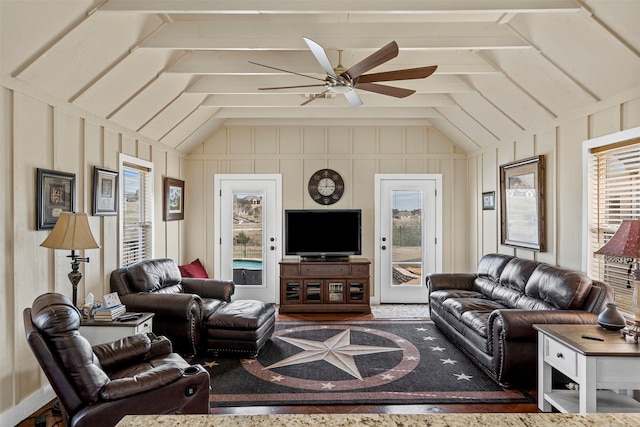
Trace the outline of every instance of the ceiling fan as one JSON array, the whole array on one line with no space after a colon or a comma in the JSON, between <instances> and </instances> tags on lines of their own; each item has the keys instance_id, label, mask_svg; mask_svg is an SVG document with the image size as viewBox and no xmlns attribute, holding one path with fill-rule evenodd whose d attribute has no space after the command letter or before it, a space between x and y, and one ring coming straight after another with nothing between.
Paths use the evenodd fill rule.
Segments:
<instances>
[{"instance_id":1,"label":"ceiling fan","mask_svg":"<svg viewBox=\"0 0 640 427\"><path fill-rule=\"evenodd\" d=\"M435 72L437 65L369 74L362 74L396 57L399 51L397 43L393 41L356 64L347 69L341 65L341 50L338 67L333 68L324 49L321 45L307 37L303 37L310 50L328 76L324 79L249 61L250 63L288 73L322 81L322 84L258 88L258 90L272 90L311 87L325 87L324 91L311 97L300 105L305 105L314 100L323 96L328 93L344 94L349 104L353 107L363 105L362 101L354 89L359 89L398 98L404 98L416 92L413 90L380 84L376 82L426 78Z\"/></svg>"}]
</instances>

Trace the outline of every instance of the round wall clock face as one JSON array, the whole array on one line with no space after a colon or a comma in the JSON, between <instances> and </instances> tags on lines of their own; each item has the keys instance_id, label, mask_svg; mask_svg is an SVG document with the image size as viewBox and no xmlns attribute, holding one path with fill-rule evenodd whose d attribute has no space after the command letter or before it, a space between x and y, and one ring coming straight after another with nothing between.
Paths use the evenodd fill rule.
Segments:
<instances>
[{"instance_id":1,"label":"round wall clock face","mask_svg":"<svg viewBox=\"0 0 640 427\"><path fill-rule=\"evenodd\" d=\"M308 185L308 191L313 200L322 205L329 205L337 202L342 196L344 192L344 182L340 174L333 170L329 169L321 169L313 174L310 179Z\"/></svg>"}]
</instances>

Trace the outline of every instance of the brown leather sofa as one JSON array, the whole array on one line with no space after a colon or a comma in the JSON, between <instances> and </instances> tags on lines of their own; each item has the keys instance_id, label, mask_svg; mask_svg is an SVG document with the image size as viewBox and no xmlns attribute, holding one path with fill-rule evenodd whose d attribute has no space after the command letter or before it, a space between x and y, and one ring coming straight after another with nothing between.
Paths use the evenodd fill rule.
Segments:
<instances>
[{"instance_id":1,"label":"brown leather sofa","mask_svg":"<svg viewBox=\"0 0 640 427\"><path fill-rule=\"evenodd\" d=\"M504 386L529 385L535 382L537 362L537 335L532 324L576 323L597 324L597 315L613 297L612 288L607 284L592 280L583 273L562 269L538 262L500 254L487 254L480 261L476 273L432 274L427 278L431 319L445 334L473 360Z\"/></svg>"},{"instance_id":2,"label":"brown leather sofa","mask_svg":"<svg viewBox=\"0 0 640 427\"><path fill-rule=\"evenodd\" d=\"M171 342L163 337L152 339L142 334L91 347L88 341L79 334L80 314L68 298L60 294L48 293L36 298L31 308L26 308L23 313L27 341L60 401L65 426L80 427L113 426L126 414L208 414L210 375L199 365L191 365L172 350Z\"/></svg>"},{"instance_id":3,"label":"brown leather sofa","mask_svg":"<svg viewBox=\"0 0 640 427\"><path fill-rule=\"evenodd\" d=\"M128 311L156 313L153 320L153 329L156 334L165 335L170 339L178 352L188 355L196 354L200 349L216 353L226 351L248 353L254 357L273 333L275 328L275 308L270 304L255 300L231 300L235 287L234 282L214 279L191 278L183 277L175 261L171 259L155 259L142 261L124 268L117 269L111 273L110 286L112 292L117 292L122 303L126 305Z\"/></svg>"}]
</instances>

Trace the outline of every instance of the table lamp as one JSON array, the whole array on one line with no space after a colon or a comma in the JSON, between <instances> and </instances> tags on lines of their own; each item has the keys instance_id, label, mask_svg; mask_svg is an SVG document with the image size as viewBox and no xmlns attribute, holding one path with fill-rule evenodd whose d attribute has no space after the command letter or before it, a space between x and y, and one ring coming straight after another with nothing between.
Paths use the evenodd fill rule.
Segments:
<instances>
[{"instance_id":1,"label":"table lamp","mask_svg":"<svg viewBox=\"0 0 640 427\"><path fill-rule=\"evenodd\" d=\"M623 334L633 336L637 343L640 333L640 293L638 280L640 282L640 220L623 220L620 226L614 235L602 248L594 253L598 255L607 255L632 259L629 269L629 274L633 273L634 281L634 288L632 300L632 310L634 318L634 325L624 329Z\"/></svg>"},{"instance_id":2,"label":"table lamp","mask_svg":"<svg viewBox=\"0 0 640 427\"><path fill-rule=\"evenodd\" d=\"M67 255L71 260L72 271L67 275L73 287L73 295L72 302L77 307L77 286L82 277L79 267L79 262L89 262L89 258L76 255L75 251L83 249L94 249L100 247L95 240L92 234L89 226L87 214L83 213L78 213L62 212L59 216L55 225L49 236L39 245L41 246L53 249L62 249L71 250L71 255Z\"/></svg>"}]
</instances>

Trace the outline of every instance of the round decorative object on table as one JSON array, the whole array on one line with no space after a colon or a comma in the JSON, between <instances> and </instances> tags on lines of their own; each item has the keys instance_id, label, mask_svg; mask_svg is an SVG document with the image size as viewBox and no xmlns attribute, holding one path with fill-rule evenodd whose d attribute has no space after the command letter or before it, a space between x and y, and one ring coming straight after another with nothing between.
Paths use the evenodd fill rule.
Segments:
<instances>
[{"instance_id":1,"label":"round decorative object on table","mask_svg":"<svg viewBox=\"0 0 640 427\"><path fill-rule=\"evenodd\" d=\"M344 192L344 182L340 174L333 170L329 169L321 169L314 173L311 177L308 184L308 191L313 200L322 205L329 205L337 202L342 196Z\"/></svg>"},{"instance_id":2,"label":"round decorative object on table","mask_svg":"<svg viewBox=\"0 0 640 427\"><path fill-rule=\"evenodd\" d=\"M605 309L599 314L598 319L598 324L603 328L607 330L620 330L626 326L626 321L623 315L619 312L615 303L607 303Z\"/></svg>"}]
</instances>

